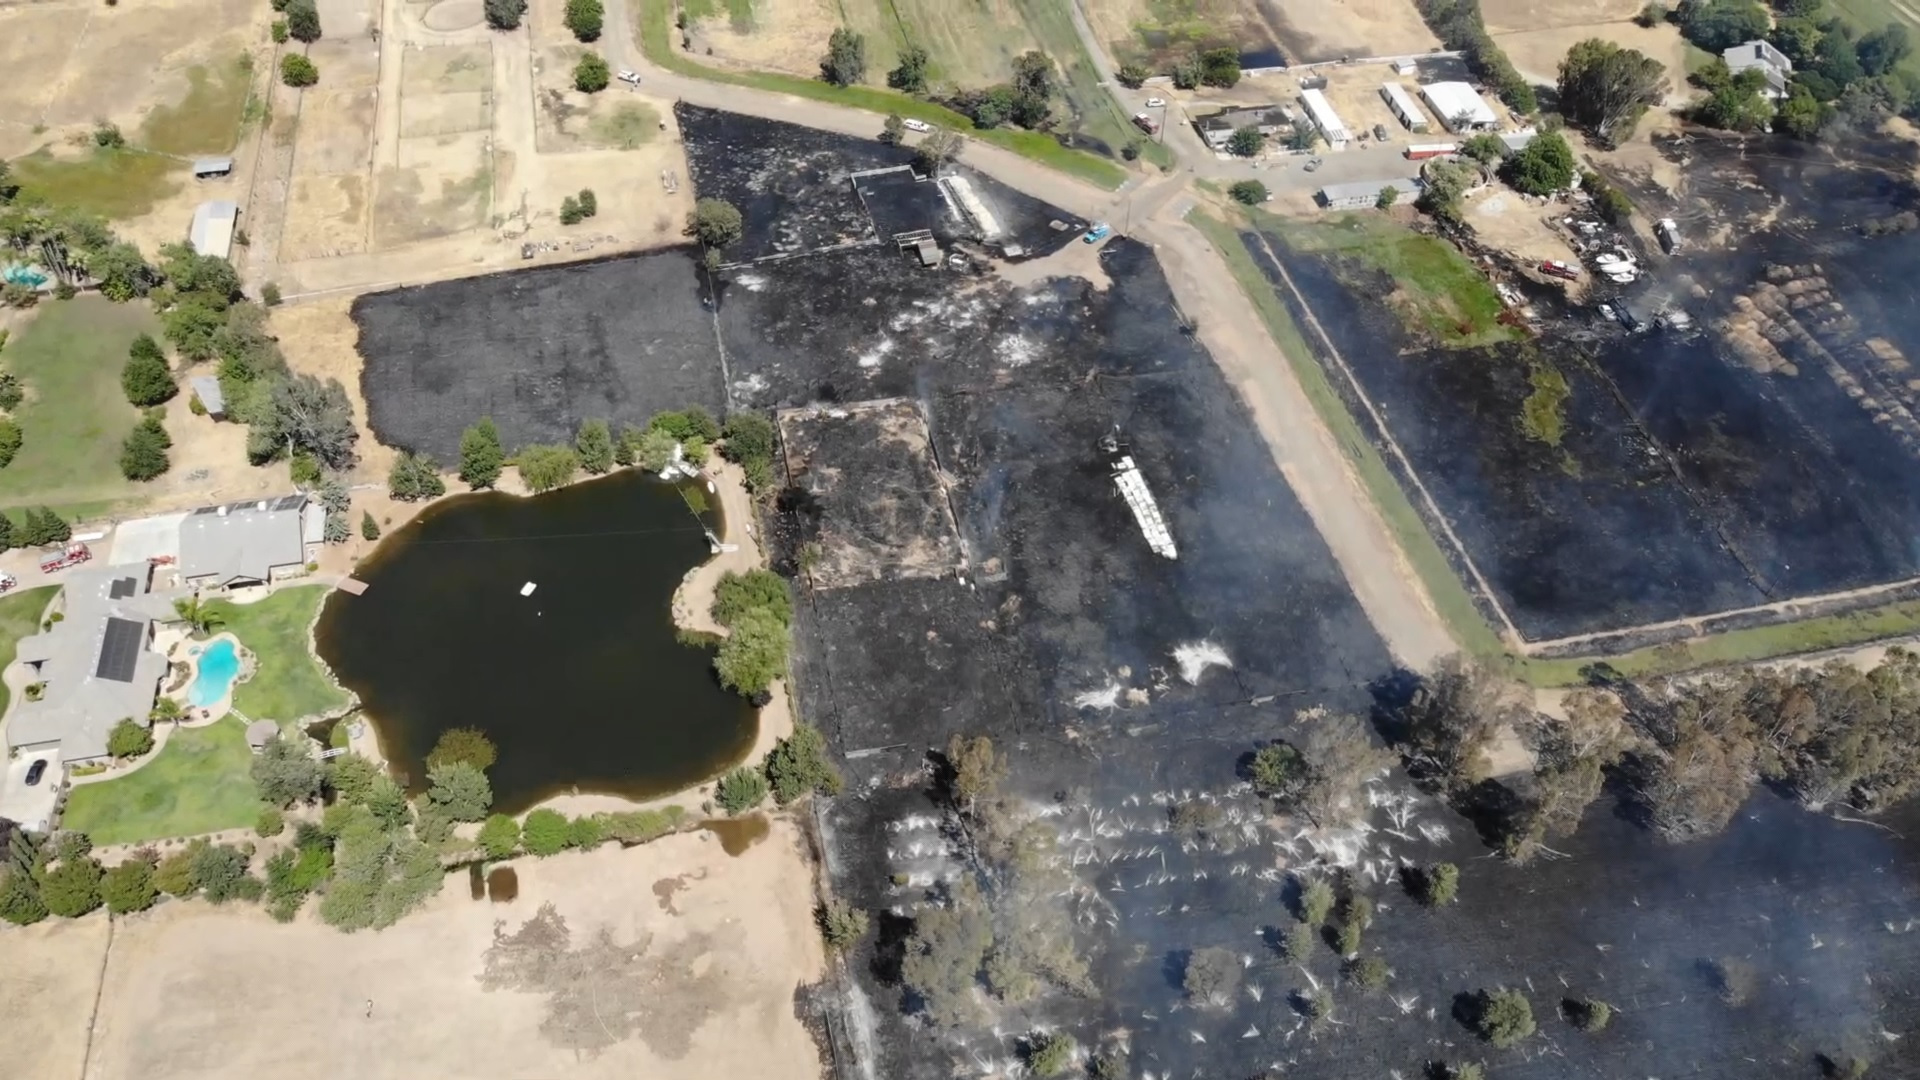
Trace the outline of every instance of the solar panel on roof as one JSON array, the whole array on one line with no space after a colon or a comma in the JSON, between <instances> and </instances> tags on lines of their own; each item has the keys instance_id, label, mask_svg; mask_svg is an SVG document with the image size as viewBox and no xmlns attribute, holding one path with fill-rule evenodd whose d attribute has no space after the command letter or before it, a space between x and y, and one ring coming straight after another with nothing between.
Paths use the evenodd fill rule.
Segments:
<instances>
[{"instance_id":1,"label":"solar panel on roof","mask_svg":"<svg viewBox=\"0 0 1920 1080\"><path fill-rule=\"evenodd\" d=\"M145 631L142 623L126 619L108 618L95 676L121 682L132 682L138 655L142 648Z\"/></svg>"},{"instance_id":2,"label":"solar panel on roof","mask_svg":"<svg viewBox=\"0 0 1920 1080\"><path fill-rule=\"evenodd\" d=\"M110 583L109 594L109 599L118 599L130 597L136 594L137 584L136 579L129 577L115 579Z\"/></svg>"}]
</instances>

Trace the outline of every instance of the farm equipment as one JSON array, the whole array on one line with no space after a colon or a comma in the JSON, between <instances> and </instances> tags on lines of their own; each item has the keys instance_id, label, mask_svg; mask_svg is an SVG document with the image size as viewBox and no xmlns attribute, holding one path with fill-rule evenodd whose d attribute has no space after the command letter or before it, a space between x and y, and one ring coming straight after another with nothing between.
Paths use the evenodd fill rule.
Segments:
<instances>
[{"instance_id":1,"label":"farm equipment","mask_svg":"<svg viewBox=\"0 0 1920 1080\"><path fill-rule=\"evenodd\" d=\"M1540 272L1566 280L1578 280L1580 273L1578 268L1559 260L1548 260L1539 265Z\"/></svg>"},{"instance_id":2,"label":"farm equipment","mask_svg":"<svg viewBox=\"0 0 1920 1080\"><path fill-rule=\"evenodd\" d=\"M61 550L42 555L39 561L39 567L43 573L51 573L89 561L91 557L90 549L83 543L71 543Z\"/></svg>"}]
</instances>

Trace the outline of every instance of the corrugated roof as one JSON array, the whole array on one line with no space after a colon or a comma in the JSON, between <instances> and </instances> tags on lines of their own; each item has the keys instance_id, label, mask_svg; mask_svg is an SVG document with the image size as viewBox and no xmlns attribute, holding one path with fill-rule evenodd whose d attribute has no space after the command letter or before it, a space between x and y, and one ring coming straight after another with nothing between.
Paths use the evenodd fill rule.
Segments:
<instances>
[{"instance_id":1,"label":"corrugated roof","mask_svg":"<svg viewBox=\"0 0 1920 1080\"><path fill-rule=\"evenodd\" d=\"M1376 198L1382 190L1390 186L1403 193L1419 191L1424 184L1418 177L1401 177L1366 181L1346 182L1326 185L1319 191L1322 199L1328 201L1340 201L1353 198Z\"/></svg>"},{"instance_id":2,"label":"corrugated roof","mask_svg":"<svg viewBox=\"0 0 1920 1080\"><path fill-rule=\"evenodd\" d=\"M1465 82L1438 82L1422 85L1421 92L1443 122L1452 130L1460 126L1461 117L1465 117L1468 125L1473 126L1498 124L1498 118L1478 92Z\"/></svg>"},{"instance_id":3,"label":"corrugated roof","mask_svg":"<svg viewBox=\"0 0 1920 1080\"><path fill-rule=\"evenodd\" d=\"M234 164L233 158L224 156L209 156L195 159L193 163L193 172L197 175L213 175L222 174L232 171Z\"/></svg>"},{"instance_id":4,"label":"corrugated roof","mask_svg":"<svg viewBox=\"0 0 1920 1080\"><path fill-rule=\"evenodd\" d=\"M1322 90L1315 89L1302 90L1301 100L1312 120L1330 142L1343 142L1349 139L1350 135Z\"/></svg>"},{"instance_id":5,"label":"corrugated roof","mask_svg":"<svg viewBox=\"0 0 1920 1080\"><path fill-rule=\"evenodd\" d=\"M190 243L197 254L226 258L230 253L239 211L236 203L223 200L213 200L200 204L195 210L189 232Z\"/></svg>"},{"instance_id":6,"label":"corrugated roof","mask_svg":"<svg viewBox=\"0 0 1920 1080\"><path fill-rule=\"evenodd\" d=\"M189 379L190 389L194 395L209 412L224 415L225 411L223 394L218 379L213 376L194 376Z\"/></svg>"}]
</instances>

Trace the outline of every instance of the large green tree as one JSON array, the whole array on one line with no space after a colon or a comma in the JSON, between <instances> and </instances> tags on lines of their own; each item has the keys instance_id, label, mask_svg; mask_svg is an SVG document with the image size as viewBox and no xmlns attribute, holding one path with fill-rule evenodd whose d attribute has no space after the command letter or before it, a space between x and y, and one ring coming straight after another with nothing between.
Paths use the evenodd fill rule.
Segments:
<instances>
[{"instance_id":1,"label":"large green tree","mask_svg":"<svg viewBox=\"0 0 1920 1080\"><path fill-rule=\"evenodd\" d=\"M319 40L322 35L322 28L314 0L289 0L283 12L286 22L289 36L300 42L309 43Z\"/></svg>"},{"instance_id":2,"label":"large green tree","mask_svg":"<svg viewBox=\"0 0 1920 1080\"><path fill-rule=\"evenodd\" d=\"M827 81L842 87L855 85L864 80L867 62L864 36L844 26L835 28L830 36L827 55L821 61L822 77Z\"/></svg>"},{"instance_id":3,"label":"large green tree","mask_svg":"<svg viewBox=\"0 0 1920 1080\"><path fill-rule=\"evenodd\" d=\"M426 797L429 804L443 812L450 819L457 822L482 821L492 802L491 786L483 772L464 761L451 761L428 768L429 786Z\"/></svg>"},{"instance_id":4,"label":"large green tree","mask_svg":"<svg viewBox=\"0 0 1920 1080\"><path fill-rule=\"evenodd\" d=\"M1525 147L1508 160L1503 170L1504 178L1517 189L1527 194L1544 195L1567 189L1573 185L1577 170L1572 151L1563 136L1556 132L1546 132L1538 135Z\"/></svg>"},{"instance_id":5,"label":"large green tree","mask_svg":"<svg viewBox=\"0 0 1920 1080\"><path fill-rule=\"evenodd\" d=\"M541 493L563 486L572 480L579 466L579 458L572 446L536 444L522 448L516 456L517 467L522 480L532 492Z\"/></svg>"},{"instance_id":6,"label":"large green tree","mask_svg":"<svg viewBox=\"0 0 1920 1080\"><path fill-rule=\"evenodd\" d=\"M482 418L463 432L460 445L459 478L472 489L493 488L503 470L506 457L496 425L490 416Z\"/></svg>"},{"instance_id":7,"label":"large green tree","mask_svg":"<svg viewBox=\"0 0 1920 1080\"><path fill-rule=\"evenodd\" d=\"M311 751L311 742L303 736L288 737L277 733L269 738L252 760L251 775L262 800L271 806L286 807L318 797L325 777L324 768Z\"/></svg>"},{"instance_id":8,"label":"large green tree","mask_svg":"<svg viewBox=\"0 0 1920 1080\"><path fill-rule=\"evenodd\" d=\"M1662 101L1668 89L1665 66L1639 52L1600 38L1589 38L1574 44L1559 66L1560 109L1568 121L1585 128L1606 144L1616 144L1628 136L1643 110Z\"/></svg>"},{"instance_id":9,"label":"large green tree","mask_svg":"<svg viewBox=\"0 0 1920 1080\"><path fill-rule=\"evenodd\" d=\"M597 40L602 32L604 17L604 10L601 0L567 0L564 23L580 42L589 43Z\"/></svg>"},{"instance_id":10,"label":"large green tree","mask_svg":"<svg viewBox=\"0 0 1920 1080\"><path fill-rule=\"evenodd\" d=\"M129 350L129 357L123 368L121 378L123 390L131 404L144 408L160 404L174 397L178 389L160 346L149 335L142 333L135 338Z\"/></svg>"},{"instance_id":11,"label":"large green tree","mask_svg":"<svg viewBox=\"0 0 1920 1080\"><path fill-rule=\"evenodd\" d=\"M722 249L738 241L743 233L743 219L740 211L731 204L719 199L703 198L698 200L686 230L687 234L694 237L706 248Z\"/></svg>"}]
</instances>

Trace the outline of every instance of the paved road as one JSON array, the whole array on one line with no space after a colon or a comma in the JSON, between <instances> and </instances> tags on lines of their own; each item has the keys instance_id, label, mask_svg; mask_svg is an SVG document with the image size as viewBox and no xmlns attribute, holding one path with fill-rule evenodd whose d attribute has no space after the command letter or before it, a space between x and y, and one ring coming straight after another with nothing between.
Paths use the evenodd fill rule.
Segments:
<instances>
[{"instance_id":1,"label":"paved road","mask_svg":"<svg viewBox=\"0 0 1920 1080\"><path fill-rule=\"evenodd\" d=\"M1092 221L1098 219L1157 248L1181 308L1199 321L1201 338L1244 396L1279 466L1316 524L1376 628L1398 661L1420 669L1457 648L1330 432L1323 426L1288 364L1229 271L1205 239L1183 221L1194 202L1186 187L1194 175L1228 179L1286 174L1218 160L1183 123L1167 144L1179 156L1173 171L1155 177L1136 176L1116 192L1106 191L994 146L968 140L963 161L1008 186ZM878 137L882 119L873 113L766 91L680 76L649 64L631 37L630 0L606 0L606 22L620 31L606 36L610 64L640 72L651 95L861 137ZM1075 25L1109 88L1129 114L1140 111L1150 91L1130 92L1113 83L1105 55L1075 4ZM1328 158L1365 158L1352 152Z\"/></svg>"}]
</instances>

